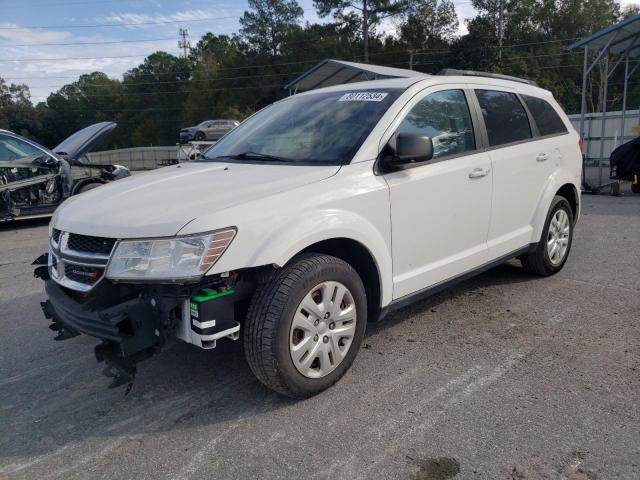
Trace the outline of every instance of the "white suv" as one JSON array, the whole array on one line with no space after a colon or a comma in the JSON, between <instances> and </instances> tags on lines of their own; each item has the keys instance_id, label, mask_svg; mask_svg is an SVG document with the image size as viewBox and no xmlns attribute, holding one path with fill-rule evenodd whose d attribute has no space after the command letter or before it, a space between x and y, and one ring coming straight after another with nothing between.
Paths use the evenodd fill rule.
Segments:
<instances>
[{"instance_id":1,"label":"white suv","mask_svg":"<svg viewBox=\"0 0 640 480\"><path fill-rule=\"evenodd\" d=\"M311 396L335 383L352 364L365 334L366 323L464 278L517 256L532 273L546 276L560 271L567 259L578 214L581 167L580 138L550 93L523 80L459 74L364 82L331 87L291 96L256 113L195 161L138 175L66 200L51 221L48 255L40 257L36 274L45 279L47 297L42 307L61 340L83 333L103 340L96 348L96 359L106 361L116 385L131 381L137 363L177 339L205 348L214 348L219 338L243 339L248 364L262 383L283 394L295 397Z\"/></svg>"}]
</instances>

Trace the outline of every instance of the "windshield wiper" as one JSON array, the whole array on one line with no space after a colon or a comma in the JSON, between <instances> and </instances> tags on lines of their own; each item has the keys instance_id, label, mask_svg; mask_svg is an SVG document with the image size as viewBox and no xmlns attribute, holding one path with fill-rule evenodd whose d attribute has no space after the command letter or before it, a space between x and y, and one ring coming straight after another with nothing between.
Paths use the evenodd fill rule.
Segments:
<instances>
[{"instance_id":1,"label":"windshield wiper","mask_svg":"<svg viewBox=\"0 0 640 480\"><path fill-rule=\"evenodd\" d=\"M225 155L215 158L229 158L237 160L252 160L265 161L288 162L294 162L295 160L293 159L266 154L255 152L249 152L251 151L238 154L230 155Z\"/></svg>"}]
</instances>

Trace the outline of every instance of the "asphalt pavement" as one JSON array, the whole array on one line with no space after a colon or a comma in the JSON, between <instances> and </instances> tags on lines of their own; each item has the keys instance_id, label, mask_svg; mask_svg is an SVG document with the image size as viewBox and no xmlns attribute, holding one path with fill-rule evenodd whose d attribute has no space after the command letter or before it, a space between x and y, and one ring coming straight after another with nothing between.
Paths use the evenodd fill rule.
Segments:
<instances>
[{"instance_id":1,"label":"asphalt pavement","mask_svg":"<svg viewBox=\"0 0 640 480\"><path fill-rule=\"evenodd\" d=\"M283 398L261 386L246 366L239 343L224 340L211 352L182 343L139 365L138 378L127 396L122 388L111 390L91 352L97 341L85 336L56 343L38 306L43 299L42 283L32 277L31 261L46 250L47 221L0 225L0 479L165 479L239 478L374 479L639 479L640 467L640 197L583 196L583 215L576 229L573 248L564 270L550 279L528 276L515 260L369 326L364 346L350 371L337 385L316 397L299 402Z\"/></svg>"}]
</instances>

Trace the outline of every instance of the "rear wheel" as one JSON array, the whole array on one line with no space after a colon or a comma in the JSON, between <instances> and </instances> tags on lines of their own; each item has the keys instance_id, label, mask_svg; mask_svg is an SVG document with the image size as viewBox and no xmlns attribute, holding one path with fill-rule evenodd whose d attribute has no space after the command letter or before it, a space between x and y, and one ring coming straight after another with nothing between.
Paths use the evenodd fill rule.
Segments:
<instances>
[{"instance_id":1,"label":"rear wheel","mask_svg":"<svg viewBox=\"0 0 640 480\"><path fill-rule=\"evenodd\" d=\"M564 197L556 196L551 205L540 241L534 250L521 258L522 264L527 271L539 275L546 276L554 274L561 270L567 259L571 248L573 233L573 213L570 205Z\"/></svg>"},{"instance_id":2,"label":"rear wheel","mask_svg":"<svg viewBox=\"0 0 640 480\"><path fill-rule=\"evenodd\" d=\"M258 379L268 387L284 395L300 398L314 395L331 386L344 375L354 360L364 336L367 319L366 295L361 279L352 267L340 259L328 255L306 254L297 257L256 290L247 315L244 337L244 345L248 363Z\"/></svg>"}]
</instances>

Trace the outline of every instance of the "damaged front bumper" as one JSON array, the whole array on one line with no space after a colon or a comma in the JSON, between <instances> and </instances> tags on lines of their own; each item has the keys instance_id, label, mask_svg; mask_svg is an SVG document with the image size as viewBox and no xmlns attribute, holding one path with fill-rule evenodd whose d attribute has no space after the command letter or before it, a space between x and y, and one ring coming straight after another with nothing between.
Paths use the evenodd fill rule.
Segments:
<instances>
[{"instance_id":1,"label":"damaged front bumper","mask_svg":"<svg viewBox=\"0 0 640 480\"><path fill-rule=\"evenodd\" d=\"M219 338L239 339L240 319L246 309L246 296L229 288L230 279L220 279L196 285L120 285L105 281L88 293L78 292L60 285L49 277L45 254L33 263L43 266L36 268L35 275L45 280L46 301L41 303L44 316L52 322L49 328L58 333L54 340L65 340L83 334L100 339L101 343L95 347L95 355L98 362L106 362L105 375L113 378L112 387L131 383L136 373L136 363L150 357L176 338L205 349L214 348ZM202 298L208 302L205 310L200 304Z\"/></svg>"}]
</instances>

